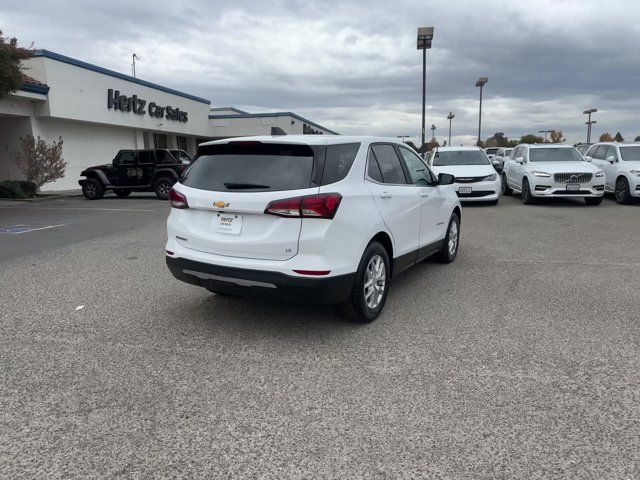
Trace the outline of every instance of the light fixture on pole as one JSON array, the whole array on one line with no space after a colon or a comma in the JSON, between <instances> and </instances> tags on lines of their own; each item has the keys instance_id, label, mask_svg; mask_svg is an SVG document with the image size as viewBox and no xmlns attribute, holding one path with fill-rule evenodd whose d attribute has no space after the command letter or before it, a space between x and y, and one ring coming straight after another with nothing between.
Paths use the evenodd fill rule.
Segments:
<instances>
[{"instance_id":1,"label":"light fixture on pole","mask_svg":"<svg viewBox=\"0 0 640 480\"><path fill-rule=\"evenodd\" d=\"M540 130L538 133L544 134L544 141L546 144L547 138L547 134L556 131L554 130Z\"/></svg>"},{"instance_id":2,"label":"light fixture on pole","mask_svg":"<svg viewBox=\"0 0 640 480\"><path fill-rule=\"evenodd\" d=\"M401 142L406 142L406 140L404 139L411 138L411 135L398 135L397 138L399 138L403 141Z\"/></svg>"},{"instance_id":3,"label":"light fixture on pole","mask_svg":"<svg viewBox=\"0 0 640 480\"><path fill-rule=\"evenodd\" d=\"M435 141L435 131L437 127L433 124L432 125L430 128L430 129L432 132L432 141Z\"/></svg>"},{"instance_id":4,"label":"light fixture on pole","mask_svg":"<svg viewBox=\"0 0 640 480\"><path fill-rule=\"evenodd\" d=\"M477 145L480 146L481 144L481 121L482 109L483 89L484 85L488 82L488 77L481 77L476 81L475 86L480 88L479 112L479 121L478 132Z\"/></svg>"},{"instance_id":5,"label":"light fixture on pole","mask_svg":"<svg viewBox=\"0 0 640 480\"><path fill-rule=\"evenodd\" d=\"M425 142L425 120L426 98L426 50L431 48L434 34L434 27L419 27L417 34L417 49L422 50L423 70L422 100L422 121L421 136L422 140L421 149Z\"/></svg>"},{"instance_id":6,"label":"light fixture on pole","mask_svg":"<svg viewBox=\"0 0 640 480\"><path fill-rule=\"evenodd\" d=\"M591 136L592 124L594 124L598 122L594 120L592 122L591 118L591 114L596 112L599 111L595 108L591 108L584 111L583 110L583 114L588 115L588 121L584 123L587 125L587 143L592 143L590 142Z\"/></svg>"},{"instance_id":7,"label":"light fixture on pole","mask_svg":"<svg viewBox=\"0 0 640 480\"><path fill-rule=\"evenodd\" d=\"M448 145L451 146L451 141L452 123L452 119L455 118L455 113L454 115L451 111L447 117L446 117L449 121L449 130L448 141Z\"/></svg>"},{"instance_id":8,"label":"light fixture on pole","mask_svg":"<svg viewBox=\"0 0 640 480\"><path fill-rule=\"evenodd\" d=\"M132 55L132 75L135 79L136 75L136 60L140 60L141 58L134 53Z\"/></svg>"}]
</instances>

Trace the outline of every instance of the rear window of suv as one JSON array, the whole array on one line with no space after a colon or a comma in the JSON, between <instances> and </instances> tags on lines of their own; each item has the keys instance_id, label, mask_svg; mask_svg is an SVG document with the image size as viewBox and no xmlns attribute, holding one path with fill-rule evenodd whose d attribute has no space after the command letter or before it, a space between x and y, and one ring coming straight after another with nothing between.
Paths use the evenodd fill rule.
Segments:
<instances>
[{"instance_id":1,"label":"rear window of suv","mask_svg":"<svg viewBox=\"0 0 640 480\"><path fill-rule=\"evenodd\" d=\"M254 142L232 142L225 144L202 146L199 155L181 179L182 184L195 188L214 191L278 191L302 189L335 183L344 179L350 170L360 147L360 143L339 144L326 146L314 146L295 144L277 144Z\"/></svg>"},{"instance_id":2,"label":"rear window of suv","mask_svg":"<svg viewBox=\"0 0 640 480\"><path fill-rule=\"evenodd\" d=\"M279 191L309 188L312 184L312 176L314 164L314 151L309 145L276 144L253 142L231 142L227 144L210 145L203 148L202 154L193 163L181 180L182 184L195 188L213 191Z\"/></svg>"}]
</instances>

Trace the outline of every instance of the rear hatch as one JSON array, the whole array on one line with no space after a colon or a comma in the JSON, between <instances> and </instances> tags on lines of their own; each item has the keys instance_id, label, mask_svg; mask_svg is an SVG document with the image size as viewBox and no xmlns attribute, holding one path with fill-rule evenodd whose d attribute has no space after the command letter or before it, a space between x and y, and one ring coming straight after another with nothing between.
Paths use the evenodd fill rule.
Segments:
<instances>
[{"instance_id":1,"label":"rear hatch","mask_svg":"<svg viewBox=\"0 0 640 480\"><path fill-rule=\"evenodd\" d=\"M302 218L287 218L263 213L272 201L318 193L319 187L316 178L324 152L324 147L298 144L234 141L227 143L200 147L197 158L175 188L187 197L189 208L179 211L178 219L181 236L177 240L182 246L203 252L235 257L274 260L285 260L297 255Z\"/></svg>"}]
</instances>

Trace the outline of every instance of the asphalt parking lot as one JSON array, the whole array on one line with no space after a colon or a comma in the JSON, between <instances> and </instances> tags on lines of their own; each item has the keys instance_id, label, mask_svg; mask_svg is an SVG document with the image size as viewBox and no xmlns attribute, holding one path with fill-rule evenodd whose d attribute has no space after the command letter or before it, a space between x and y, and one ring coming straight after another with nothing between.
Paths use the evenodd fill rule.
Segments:
<instances>
[{"instance_id":1,"label":"asphalt parking lot","mask_svg":"<svg viewBox=\"0 0 640 480\"><path fill-rule=\"evenodd\" d=\"M609 199L597 208L570 199L523 207L518 197L503 198L498 207L464 207L460 256L451 266L425 262L394 281L383 315L367 326L346 323L334 308L314 308L217 296L174 280L164 265L164 223L169 206L148 196L90 202L76 198L29 204L4 202L0 207L0 227L36 226L29 231L0 231L1 377L0 477L11 478L639 478L640 474L640 334L638 300L640 273L640 205L621 206Z\"/></svg>"}]
</instances>

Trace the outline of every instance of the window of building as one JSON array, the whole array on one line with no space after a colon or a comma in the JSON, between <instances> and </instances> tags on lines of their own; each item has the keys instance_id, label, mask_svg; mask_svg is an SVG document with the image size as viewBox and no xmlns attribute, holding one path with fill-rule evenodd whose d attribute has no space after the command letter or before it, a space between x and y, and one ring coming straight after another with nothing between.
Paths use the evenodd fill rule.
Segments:
<instances>
[{"instance_id":1,"label":"window of building","mask_svg":"<svg viewBox=\"0 0 640 480\"><path fill-rule=\"evenodd\" d=\"M187 151L187 138L184 136L177 136L176 138L177 148L182 150Z\"/></svg>"},{"instance_id":2,"label":"window of building","mask_svg":"<svg viewBox=\"0 0 640 480\"><path fill-rule=\"evenodd\" d=\"M154 133L153 136L154 144L154 148L167 148L167 138L166 134L158 134Z\"/></svg>"}]
</instances>

